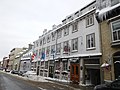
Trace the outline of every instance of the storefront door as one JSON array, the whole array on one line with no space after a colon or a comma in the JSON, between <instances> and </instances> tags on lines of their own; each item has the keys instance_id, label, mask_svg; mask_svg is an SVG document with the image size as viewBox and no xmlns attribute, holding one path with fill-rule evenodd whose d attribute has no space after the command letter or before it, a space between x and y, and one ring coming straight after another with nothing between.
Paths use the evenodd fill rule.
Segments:
<instances>
[{"instance_id":1,"label":"storefront door","mask_svg":"<svg viewBox=\"0 0 120 90\"><path fill-rule=\"evenodd\" d=\"M79 64L71 64L70 69L70 73L71 81L74 83L79 83L80 72L80 68Z\"/></svg>"}]
</instances>

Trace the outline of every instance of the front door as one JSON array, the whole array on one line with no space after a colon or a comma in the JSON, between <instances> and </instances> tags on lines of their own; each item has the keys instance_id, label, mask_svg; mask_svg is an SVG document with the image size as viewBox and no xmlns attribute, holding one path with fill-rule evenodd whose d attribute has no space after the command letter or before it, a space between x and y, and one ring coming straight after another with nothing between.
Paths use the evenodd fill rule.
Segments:
<instances>
[{"instance_id":1,"label":"front door","mask_svg":"<svg viewBox=\"0 0 120 90\"><path fill-rule=\"evenodd\" d=\"M70 78L73 83L79 83L80 73L80 65L78 64L71 64L70 69L70 74L71 78Z\"/></svg>"}]
</instances>

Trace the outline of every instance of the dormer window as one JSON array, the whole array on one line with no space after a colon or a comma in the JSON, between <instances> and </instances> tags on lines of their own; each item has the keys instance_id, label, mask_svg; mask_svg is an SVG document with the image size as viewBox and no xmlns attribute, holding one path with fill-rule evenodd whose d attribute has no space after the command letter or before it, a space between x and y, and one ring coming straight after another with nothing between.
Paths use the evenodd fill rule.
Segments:
<instances>
[{"instance_id":1,"label":"dormer window","mask_svg":"<svg viewBox=\"0 0 120 90\"><path fill-rule=\"evenodd\" d=\"M62 20L62 23L65 24L66 24L66 19Z\"/></svg>"},{"instance_id":2,"label":"dormer window","mask_svg":"<svg viewBox=\"0 0 120 90\"><path fill-rule=\"evenodd\" d=\"M78 10L75 14L78 18L79 16L79 12Z\"/></svg>"}]
</instances>

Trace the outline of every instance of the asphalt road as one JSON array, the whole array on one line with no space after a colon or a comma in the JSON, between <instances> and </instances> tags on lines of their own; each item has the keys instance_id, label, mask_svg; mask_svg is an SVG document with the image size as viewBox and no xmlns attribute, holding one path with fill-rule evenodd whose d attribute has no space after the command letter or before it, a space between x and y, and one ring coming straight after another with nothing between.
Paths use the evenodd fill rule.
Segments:
<instances>
[{"instance_id":1,"label":"asphalt road","mask_svg":"<svg viewBox=\"0 0 120 90\"><path fill-rule=\"evenodd\" d=\"M23 80L19 79L7 74L0 72L0 90L42 90L40 88L36 87L31 84L30 84Z\"/></svg>"},{"instance_id":2,"label":"asphalt road","mask_svg":"<svg viewBox=\"0 0 120 90\"><path fill-rule=\"evenodd\" d=\"M93 90L93 88L88 87L90 88L85 87L87 88L83 88L79 89L81 88L77 85L72 84L70 85L66 85L62 83L63 84L56 82L50 82L52 81L46 82L41 82L33 81L19 77L15 75L8 74L4 72L1 72L0 70L0 90ZM73 86L77 88L73 88L70 86Z\"/></svg>"},{"instance_id":3,"label":"asphalt road","mask_svg":"<svg viewBox=\"0 0 120 90\"><path fill-rule=\"evenodd\" d=\"M77 90L75 89L74 89L68 86L60 85L56 83L49 81L51 82L38 82L25 79L21 78L17 76L8 74L3 72L0 72L0 90ZM81 89L76 89L79 90Z\"/></svg>"}]
</instances>

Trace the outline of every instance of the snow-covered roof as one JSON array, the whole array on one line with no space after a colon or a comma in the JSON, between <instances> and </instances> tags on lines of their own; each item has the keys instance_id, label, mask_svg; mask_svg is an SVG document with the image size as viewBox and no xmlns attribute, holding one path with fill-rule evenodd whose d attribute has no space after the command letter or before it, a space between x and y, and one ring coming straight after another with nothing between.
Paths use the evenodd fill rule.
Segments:
<instances>
[{"instance_id":1,"label":"snow-covered roof","mask_svg":"<svg viewBox=\"0 0 120 90\"><path fill-rule=\"evenodd\" d=\"M110 6L100 10L98 10L100 9L96 10L97 18L100 20L98 21L102 21L108 19L109 19L109 17L113 16L113 15L118 13L118 14L120 13L116 12L120 10L118 8L120 7L120 3L119 3L115 5L110 7ZM115 9L116 9L116 10L115 11Z\"/></svg>"}]
</instances>

